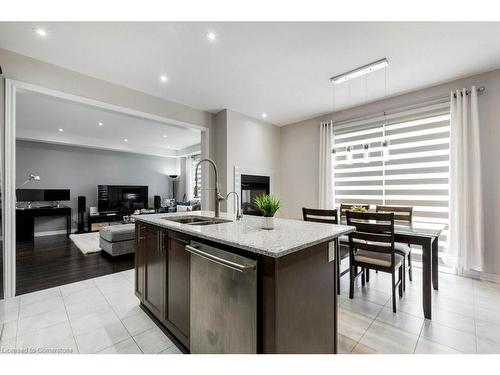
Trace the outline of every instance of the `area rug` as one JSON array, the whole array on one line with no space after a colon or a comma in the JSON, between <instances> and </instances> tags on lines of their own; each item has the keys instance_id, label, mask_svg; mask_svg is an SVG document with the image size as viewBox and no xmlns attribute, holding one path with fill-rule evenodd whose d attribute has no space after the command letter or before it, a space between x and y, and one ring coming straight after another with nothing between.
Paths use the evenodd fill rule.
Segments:
<instances>
[{"instance_id":1,"label":"area rug","mask_svg":"<svg viewBox=\"0 0 500 375\"><path fill-rule=\"evenodd\" d=\"M75 245L83 254L88 254L102 251L99 245L99 232L92 232L94 233L72 234L71 233L70 238Z\"/></svg>"}]
</instances>

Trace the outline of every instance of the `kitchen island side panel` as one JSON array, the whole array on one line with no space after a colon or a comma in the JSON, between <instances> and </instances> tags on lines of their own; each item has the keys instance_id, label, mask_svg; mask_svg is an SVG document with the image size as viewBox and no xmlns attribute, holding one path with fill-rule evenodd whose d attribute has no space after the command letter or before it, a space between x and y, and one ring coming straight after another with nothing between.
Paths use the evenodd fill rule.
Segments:
<instances>
[{"instance_id":1,"label":"kitchen island side panel","mask_svg":"<svg viewBox=\"0 0 500 375\"><path fill-rule=\"evenodd\" d=\"M335 265L334 261L329 261L329 244L325 242L283 257L272 259L266 257L264 261L263 284L263 353L295 353L299 354L316 353L336 353L337 331L337 303Z\"/></svg>"}]
</instances>

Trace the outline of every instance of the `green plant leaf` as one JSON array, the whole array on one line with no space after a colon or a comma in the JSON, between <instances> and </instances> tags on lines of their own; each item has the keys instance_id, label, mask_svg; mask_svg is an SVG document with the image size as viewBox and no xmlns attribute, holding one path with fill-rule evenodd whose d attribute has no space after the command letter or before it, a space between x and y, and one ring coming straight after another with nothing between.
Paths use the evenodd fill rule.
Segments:
<instances>
[{"instance_id":1,"label":"green plant leaf","mask_svg":"<svg viewBox=\"0 0 500 375\"><path fill-rule=\"evenodd\" d=\"M281 200L270 195L266 195L262 194L264 195L259 195L255 197L254 202L260 210L264 217L273 217L282 205Z\"/></svg>"}]
</instances>

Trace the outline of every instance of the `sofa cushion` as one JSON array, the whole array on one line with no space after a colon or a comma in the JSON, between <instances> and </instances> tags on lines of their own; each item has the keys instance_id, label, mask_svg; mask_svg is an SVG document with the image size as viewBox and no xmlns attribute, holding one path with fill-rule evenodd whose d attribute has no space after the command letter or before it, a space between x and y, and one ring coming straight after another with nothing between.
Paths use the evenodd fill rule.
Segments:
<instances>
[{"instance_id":1,"label":"sofa cushion","mask_svg":"<svg viewBox=\"0 0 500 375\"><path fill-rule=\"evenodd\" d=\"M114 225L106 227L100 229L100 237L109 242L114 242L134 240L135 238L135 224L124 224L120 225Z\"/></svg>"}]
</instances>

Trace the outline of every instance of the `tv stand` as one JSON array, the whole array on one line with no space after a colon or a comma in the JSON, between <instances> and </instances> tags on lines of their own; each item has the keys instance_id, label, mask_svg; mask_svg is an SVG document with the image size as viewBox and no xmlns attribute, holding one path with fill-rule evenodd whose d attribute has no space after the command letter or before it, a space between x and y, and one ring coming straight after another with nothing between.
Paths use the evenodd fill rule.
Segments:
<instances>
[{"instance_id":1,"label":"tv stand","mask_svg":"<svg viewBox=\"0 0 500 375\"><path fill-rule=\"evenodd\" d=\"M129 221L125 222L124 219L125 216L131 216L135 214L133 213L103 212L93 215L88 214L88 232L97 232L100 228L109 226L114 225L133 222L134 221ZM153 214L158 213L154 210L148 210L140 213L140 215L149 214ZM171 212L161 208L160 212Z\"/></svg>"},{"instance_id":2,"label":"tv stand","mask_svg":"<svg viewBox=\"0 0 500 375\"><path fill-rule=\"evenodd\" d=\"M99 231L100 228L105 227L110 225L121 224L123 221L123 216L126 216L126 214L120 213L115 213L109 212L107 213L100 213L96 215L88 215L88 232L94 232Z\"/></svg>"}]
</instances>

